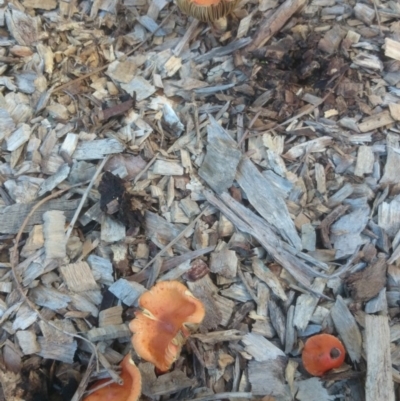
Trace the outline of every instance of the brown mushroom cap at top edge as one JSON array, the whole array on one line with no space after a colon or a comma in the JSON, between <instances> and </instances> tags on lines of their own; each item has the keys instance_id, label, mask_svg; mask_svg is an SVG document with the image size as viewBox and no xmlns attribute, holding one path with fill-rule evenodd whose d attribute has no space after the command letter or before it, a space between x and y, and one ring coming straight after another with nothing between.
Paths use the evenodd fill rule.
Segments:
<instances>
[{"instance_id":1,"label":"brown mushroom cap at top edge","mask_svg":"<svg viewBox=\"0 0 400 401\"><path fill-rule=\"evenodd\" d=\"M213 22L228 15L228 14L232 12L239 2L239 0L176 0L177 4L181 11L203 22Z\"/></svg>"}]
</instances>

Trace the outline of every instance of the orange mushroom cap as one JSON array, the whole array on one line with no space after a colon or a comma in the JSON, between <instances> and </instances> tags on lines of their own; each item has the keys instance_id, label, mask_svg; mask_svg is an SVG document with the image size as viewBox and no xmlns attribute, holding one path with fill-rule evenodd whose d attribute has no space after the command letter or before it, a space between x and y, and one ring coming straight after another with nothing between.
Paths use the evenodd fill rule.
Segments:
<instances>
[{"instance_id":1,"label":"orange mushroom cap","mask_svg":"<svg viewBox=\"0 0 400 401\"><path fill-rule=\"evenodd\" d=\"M302 358L303 364L308 373L314 376L321 376L330 370L341 366L345 358L345 348L339 339L332 335L328 334L320 334L309 338L306 342L302 354Z\"/></svg>"},{"instance_id":2,"label":"orange mushroom cap","mask_svg":"<svg viewBox=\"0 0 400 401\"><path fill-rule=\"evenodd\" d=\"M114 382L93 392L93 393L83 399L83 401L137 401L141 394L142 383L140 371L139 370L134 363L129 354L124 357L121 363L121 372L120 376L123 381L123 385ZM102 384L109 381L109 379L103 379L94 383L93 387L97 387Z\"/></svg>"},{"instance_id":3,"label":"orange mushroom cap","mask_svg":"<svg viewBox=\"0 0 400 401\"><path fill-rule=\"evenodd\" d=\"M233 11L233 10L239 2L239 0L177 0L177 4L181 11L201 21L206 22L212 22L224 17Z\"/></svg>"},{"instance_id":4,"label":"orange mushroom cap","mask_svg":"<svg viewBox=\"0 0 400 401\"><path fill-rule=\"evenodd\" d=\"M130 329L134 334L132 338L132 343L135 350L140 357L152 363L161 371L168 371L173 362L178 358L182 347L190 333L193 330L201 323L205 315L205 310L203 304L197 299L192 294L184 285L177 281L164 281L158 283L148 291L141 295L139 299L139 305L143 310L136 313L136 317L129 325Z\"/></svg>"}]
</instances>

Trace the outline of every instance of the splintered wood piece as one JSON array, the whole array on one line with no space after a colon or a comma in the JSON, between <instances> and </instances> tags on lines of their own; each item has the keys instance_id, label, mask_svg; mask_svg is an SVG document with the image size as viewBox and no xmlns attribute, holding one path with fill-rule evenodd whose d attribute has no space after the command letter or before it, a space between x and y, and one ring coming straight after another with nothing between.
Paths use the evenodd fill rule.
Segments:
<instances>
[{"instance_id":1,"label":"splintered wood piece","mask_svg":"<svg viewBox=\"0 0 400 401\"><path fill-rule=\"evenodd\" d=\"M268 16L260 25L253 37L252 41L246 50L250 52L260 48L265 44L281 30L281 29L292 16L292 15L305 6L307 0L286 0L273 14Z\"/></svg>"},{"instance_id":2,"label":"splintered wood piece","mask_svg":"<svg viewBox=\"0 0 400 401\"><path fill-rule=\"evenodd\" d=\"M136 74L128 83L121 83L121 87L129 94L133 97L136 93L136 100L139 102L147 98L156 92L156 88L152 85L144 78ZM145 16L141 17L144 18Z\"/></svg>"},{"instance_id":3,"label":"splintered wood piece","mask_svg":"<svg viewBox=\"0 0 400 401\"><path fill-rule=\"evenodd\" d=\"M54 211L48 211L43 214L43 231L45 242L45 248L46 258L49 259L57 258L61 259L66 257L66 242L65 229L66 217L62 211L52 210Z\"/></svg>"},{"instance_id":4,"label":"splintered wood piece","mask_svg":"<svg viewBox=\"0 0 400 401\"><path fill-rule=\"evenodd\" d=\"M0 209L0 233L15 234L17 233L27 215L35 204L35 202L23 204L14 204ZM42 224L43 222L43 215L46 211L50 211L54 210L63 211L67 220L71 219L79 204L79 200L66 200L52 200L41 206L34 212L24 230L24 232L29 232L33 225Z\"/></svg>"},{"instance_id":5,"label":"splintered wood piece","mask_svg":"<svg viewBox=\"0 0 400 401\"><path fill-rule=\"evenodd\" d=\"M373 115L364 119L361 123L358 124L358 127L361 132L367 132L372 131L390 124L394 123L394 121L389 112L390 111L383 111L383 112L376 114Z\"/></svg>"},{"instance_id":6,"label":"splintered wood piece","mask_svg":"<svg viewBox=\"0 0 400 401\"><path fill-rule=\"evenodd\" d=\"M332 29L325 33L324 37L319 41L318 45L318 49L330 54L334 53L338 49L340 44L346 33L345 31L341 29L339 25L335 25Z\"/></svg>"},{"instance_id":7,"label":"splintered wood piece","mask_svg":"<svg viewBox=\"0 0 400 401\"><path fill-rule=\"evenodd\" d=\"M238 259L235 251L230 250L226 249L220 250L222 251L212 253L211 256L210 268L211 272L216 273L228 278L232 278L236 277L238 264Z\"/></svg>"},{"instance_id":8,"label":"splintered wood piece","mask_svg":"<svg viewBox=\"0 0 400 401\"><path fill-rule=\"evenodd\" d=\"M258 240L263 247L270 253L272 257L286 269L303 285L308 289L310 285L310 275L319 275L315 272L311 273L309 266L301 260L289 252L290 246L282 247L283 243L265 221L256 216L254 213L237 202L226 193L221 195L221 200L219 199L209 191L205 191L204 193L208 201L214 206L221 210L235 225L238 229L251 235ZM308 260L313 264L313 258ZM293 253L297 252L293 248Z\"/></svg>"},{"instance_id":9,"label":"splintered wood piece","mask_svg":"<svg viewBox=\"0 0 400 401\"><path fill-rule=\"evenodd\" d=\"M370 208L365 197L351 201L351 211L332 224L331 229L331 240L333 241L336 252L336 257L338 258L352 255L363 242L361 235L361 233L365 228L369 220Z\"/></svg>"},{"instance_id":10,"label":"splintered wood piece","mask_svg":"<svg viewBox=\"0 0 400 401\"><path fill-rule=\"evenodd\" d=\"M384 169L384 173L382 178L379 183L383 186L393 184L397 184L400 180L400 176L398 173L398 167L400 163L399 135L388 133L387 138L386 136L387 156L386 163Z\"/></svg>"},{"instance_id":11,"label":"splintered wood piece","mask_svg":"<svg viewBox=\"0 0 400 401\"><path fill-rule=\"evenodd\" d=\"M291 305L288 310L287 312L286 321L286 326L285 347L285 354L289 355L292 351L296 341L296 332L294 324L294 317L295 309L294 305Z\"/></svg>"},{"instance_id":12,"label":"splintered wood piece","mask_svg":"<svg viewBox=\"0 0 400 401\"><path fill-rule=\"evenodd\" d=\"M380 315L365 315L365 349L367 357L367 374L365 387L366 401L372 401L381 400L394 401L395 398L392 375L391 350L390 343L390 334L388 317Z\"/></svg>"},{"instance_id":13,"label":"splintered wood piece","mask_svg":"<svg viewBox=\"0 0 400 401\"><path fill-rule=\"evenodd\" d=\"M145 216L145 220L146 234L159 248L162 248L172 241L180 234L182 230L185 226L172 224L162 217L156 214L146 210ZM173 247L180 252L184 253L189 251L184 239L180 239Z\"/></svg>"},{"instance_id":14,"label":"splintered wood piece","mask_svg":"<svg viewBox=\"0 0 400 401\"><path fill-rule=\"evenodd\" d=\"M357 160L355 169L354 174L361 177L365 175L366 174L371 174L373 170L374 162L374 156L373 152L372 147L366 146L360 146L358 152L357 156Z\"/></svg>"},{"instance_id":15,"label":"splintered wood piece","mask_svg":"<svg viewBox=\"0 0 400 401\"><path fill-rule=\"evenodd\" d=\"M88 257L87 261L91 268L95 281L100 284L111 285L114 281L113 274L113 270L112 263L107 259L93 254Z\"/></svg>"},{"instance_id":16,"label":"splintered wood piece","mask_svg":"<svg viewBox=\"0 0 400 401\"><path fill-rule=\"evenodd\" d=\"M39 19L21 11L17 9L7 10L5 14L6 19L8 28L11 34L19 45L26 46L30 46L37 42L38 42L38 37L40 32Z\"/></svg>"},{"instance_id":17,"label":"splintered wood piece","mask_svg":"<svg viewBox=\"0 0 400 401\"><path fill-rule=\"evenodd\" d=\"M342 297L339 295L334 305L331 310L331 315L336 328L342 340L351 359L356 362L359 362L361 357L362 340L361 333L357 325L357 323L353 315L352 315Z\"/></svg>"},{"instance_id":18,"label":"splintered wood piece","mask_svg":"<svg viewBox=\"0 0 400 401\"><path fill-rule=\"evenodd\" d=\"M286 331L286 322L284 314L281 308L273 298L268 301L268 308L270 319L270 321L278 336L282 345L286 344L285 343Z\"/></svg>"},{"instance_id":19,"label":"splintered wood piece","mask_svg":"<svg viewBox=\"0 0 400 401\"><path fill-rule=\"evenodd\" d=\"M86 262L79 262L60 267L60 271L64 279L67 286L71 292L84 292L98 289L98 287L91 270L89 266Z\"/></svg>"},{"instance_id":20,"label":"splintered wood piece","mask_svg":"<svg viewBox=\"0 0 400 401\"><path fill-rule=\"evenodd\" d=\"M200 326L209 329L218 327L218 325L226 326L229 322L233 312L234 302L218 295L218 289L214 284L208 274L194 282L188 282L187 284L190 290L196 298L203 302L206 311L206 315Z\"/></svg>"},{"instance_id":21,"label":"splintered wood piece","mask_svg":"<svg viewBox=\"0 0 400 401\"><path fill-rule=\"evenodd\" d=\"M38 322L43 335L43 337L50 341L55 342L62 344L69 344L74 342L73 336L66 334L67 333L72 333L72 334L76 333L73 323L70 320L67 319L63 320L59 320L53 321L51 325L46 322L42 321ZM58 329L54 328L57 327Z\"/></svg>"},{"instance_id":22,"label":"splintered wood piece","mask_svg":"<svg viewBox=\"0 0 400 401\"><path fill-rule=\"evenodd\" d=\"M314 312L319 300L319 297L313 294L301 294L297 299L295 312L294 317L294 324L297 329L301 330L305 330ZM313 291L318 293L322 293L325 287L326 283L326 279L316 278L313 283L311 287Z\"/></svg>"},{"instance_id":23,"label":"splintered wood piece","mask_svg":"<svg viewBox=\"0 0 400 401\"><path fill-rule=\"evenodd\" d=\"M120 153L126 148L121 142L116 139L110 138L106 139L101 139L90 141L80 142L72 156L77 160L90 160L103 159L105 155Z\"/></svg>"},{"instance_id":24,"label":"splintered wood piece","mask_svg":"<svg viewBox=\"0 0 400 401\"><path fill-rule=\"evenodd\" d=\"M393 59L398 60L400 61L400 42L387 37L385 39L385 43L384 47L385 51L385 56L389 57Z\"/></svg>"},{"instance_id":25,"label":"splintered wood piece","mask_svg":"<svg viewBox=\"0 0 400 401\"><path fill-rule=\"evenodd\" d=\"M143 293L147 291L145 287L137 282L132 281L128 281L122 278L119 279L107 289L123 302L127 305L130 306L134 305L138 299Z\"/></svg>"},{"instance_id":26,"label":"splintered wood piece","mask_svg":"<svg viewBox=\"0 0 400 401\"><path fill-rule=\"evenodd\" d=\"M356 54L356 56L352 58L353 63L358 66L369 69L381 71L383 70L383 63L378 56L369 53L363 52L361 52ZM382 122L377 125L381 126L383 126L379 124L382 124ZM365 132L367 131L363 131L361 132ZM388 112L383 112L386 113Z\"/></svg>"},{"instance_id":27,"label":"splintered wood piece","mask_svg":"<svg viewBox=\"0 0 400 401\"><path fill-rule=\"evenodd\" d=\"M267 177L261 174L251 160L247 158L243 158L239 164L236 176L236 180L247 196L252 205L269 224L273 225L283 238L289 242L295 249L300 250L302 247L301 242L292 219L291 219L285 202L276 188Z\"/></svg>"},{"instance_id":28,"label":"splintered wood piece","mask_svg":"<svg viewBox=\"0 0 400 401\"><path fill-rule=\"evenodd\" d=\"M120 222L105 214L104 213L101 223L101 239L106 242L110 243L119 241L125 238L126 234L126 229L124 225Z\"/></svg>"},{"instance_id":29,"label":"splintered wood piece","mask_svg":"<svg viewBox=\"0 0 400 401\"><path fill-rule=\"evenodd\" d=\"M220 342L231 341L237 341L242 339L243 335L240 331L234 329L230 329L232 330L210 332L206 334L194 334L190 337L197 339L206 344L215 344Z\"/></svg>"},{"instance_id":30,"label":"splintered wood piece","mask_svg":"<svg viewBox=\"0 0 400 401\"><path fill-rule=\"evenodd\" d=\"M121 324L119 325L111 325L104 327L98 328L94 328L90 330L86 333L86 337L93 342L103 341L114 340L121 338L131 338L132 334L127 324Z\"/></svg>"},{"instance_id":31,"label":"splintered wood piece","mask_svg":"<svg viewBox=\"0 0 400 401\"><path fill-rule=\"evenodd\" d=\"M44 195L45 193L49 192L55 188L68 177L70 170L70 166L69 168L68 164L63 164L57 171L56 173L49 177L40 185L40 190L39 188L38 195L39 197Z\"/></svg>"},{"instance_id":32,"label":"splintered wood piece","mask_svg":"<svg viewBox=\"0 0 400 401\"><path fill-rule=\"evenodd\" d=\"M150 384L149 388L146 393L149 397L157 397L170 394L177 393L186 388L194 386L196 383L196 378L190 379L188 378L185 373L180 370L174 370L174 371L161 375L154 381Z\"/></svg>"},{"instance_id":33,"label":"splintered wood piece","mask_svg":"<svg viewBox=\"0 0 400 401\"><path fill-rule=\"evenodd\" d=\"M378 223L379 227L383 229L390 238L394 237L400 229L400 199L395 198L390 202L383 202L379 205L378 212Z\"/></svg>"},{"instance_id":34,"label":"splintered wood piece","mask_svg":"<svg viewBox=\"0 0 400 401\"><path fill-rule=\"evenodd\" d=\"M286 357L279 357L275 359L261 362L255 361L250 361L248 364L248 371L249 381L251 385L251 391L253 396L264 396L266 395L276 397L287 400L291 399L289 387L285 382L284 375L286 364Z\"/></svg>"},{"instance_id":35,"label":"splintered wood piece","mask_svg":"<svg viewBox=\"0 0 400 401\"><path fill-rule=\"evenodd\" d=\"M5 400L22 401L22 399L18 393L22 390L20 387L23 383L21 373L15 373L10 370L4 370L0 369L0 382L4 396Z\"/></svg>"},{"instance_id":36,"label":"splintered wood piece","mask_svg":"<svg viewBox=\"0 0 400 401\"><path fill-rule=\"evenodd\" d=\"M283 301L287 301L287 297L278 277L267 267L264 264L259 258L253 258L252 263L253 272L260 280L264 281L267 285L277 297Z\"/></svg>"},{"instance_id":37,"label":"splintered wood piece","mask_svg":"<svg viewBox=\"0 0 400 401\"><path fill-rule=\"evenodd\" d=\"M202 164L199 170L199 174L215 192L220 193L227 190L232 184L235 177L237 167L241 157L241 153L237 146L230 136L217 122L211 115L209 116L210 124L207 126L208 140L206 155Z\"/></svg>"},{"instance_id":38,"label":"splintered wood piece","mask_svg":"<svg viewBox=\"0 0 400 401\"><path fill-rule=\"evenodd\" d=\"M25 304L22 304L19 308L17 312L16 317L12 325L12 329L15 330L23 330L27 328L33 324L38 319L37 312L32 310L32 309Z\"/></svg>"},{"instance_id":39,"label":"splintered wood piece","mask_svg":"<svg viewBox=\"0 0 400 401\"><path fill-rule=\"evenodd\" d=\"M38 337L38 342L40 347L40 351L37 354L43 358L57 360L68 364L72 364L74 360L75 353L77 349L77 343L75 340L69 343L65 343L61 344L57 342L50 341L43 337Z\"/></svg>"},{"instance_id":40,"label":"splintered wood piece","mask_svg":"<svg viewBox=\"0 0 400 401\"><path fill-rule=\"evenodd\" d=\"M293 146L282 156L289 159L296 159L300 157L304 156L305 153L321 152L325 151L326 147L332 142L332 137L327 136L323 136L309 141L306 141L300 144Z\"/></svg>"},{"instance_id":41,"label":"splintered wood piece","mask_svg":"<svg viewBox=\"0 0 400 401\"><path fill-rule=\"evenodd\" d=\"M56 310L66 308L71 300L70 296L62 293L53 288L49 288L39 285L31 290L30 294L32 301L36 303L37 305L42 306L48 308L52 310Z\"/></svg>"},{"instance_id":42,"label":"splintered wood piece","mask_svg":"<svg viewBox=\"0 0 400 401\"><path fill-rule=\"evenodd\" d=\"M114 326L121 325L123 322L122 317L122 313L123 309L121 305L120 305L113 307L100 311L99 316L99 327Z\"/></svg>"},{"instance_id":43,"label":"splintered wood piece","mask_svg":"<svg viewBox=\"0 0 400 401\"><path fill-rule=\"evenodd\" d=\"M373 21L376 15L375 11L373 8L369 7L365 4L359 3L357 3L354 8L355 17L362 21L366 24L368 25L372 24Z\"/></svg>"},{"instance_id":44,"label":"splintered wood piece","mask_svg":"<svg viewBox=\"0 0 400 401\"><path fill-rule=\"evenodd\" d=\"M279 357L285 357L285 353L272 343L259 334L251 333L247 333L242 339L246 352L250 354L255 360L259 362L263 362L273 360Z\"/></svg>"},{"instance_id":45,"label":"splintered wood piece","mask_svg":"<svg viewBox=\"0 0 400 401\"><path fill-rule=\"evenodd\" d=\"M157 160L154 164L153 170L152 171L153 173L158 175L177 176L183 175L184 171L182 166L178 163L170 161L162 160Z\"/></svg>"},{"instance_id":46,"label":"splintered wood piece","mask_svg":"<svg viewBox=\"0 0 400 401\"><path fill-rule=\"evenodd\" d=\"M400 104L394 103L389 103L389 110L392 118L397 121L400 121Z\"/></svg>"},{"instance_id":47,"label":"splintered wood piece","mask_svg":"<svg viewBox=\"0 0 400 401\"><path fill-rule=\"evenodd\" d=\"M318 378L314 377L309 379L300 381L296 381L294 384L297 391L296 398L300 401L333 401L336 397L329 395L328 390L323 386L323 382Z\"/></svg>"},{"instance_id":48,"label":"splintered wood piece","mask_svg":"<svg viewBox=\"0 0 400 401\"><path fill-rule=\"evenodd\" d=\"M27 355L34 354L40 351L40 347L35 332L31 330L26 330L22 331L18 331L15 333L18 343L21 348L24 355Z\"/></svg>"},{"instance_id":49,"label":"splintered wood piece","mask_svg":"<svg viewBox=\"0 0 400 401\"><path fill-rule=\"evenodd\" d=\"M31 129L29 125L25 124L21 124L21 126L10 135L6 140L6 150L11 151L13 151L17 149L29 140L31 133Z\"/></svg>"}]
</instances>

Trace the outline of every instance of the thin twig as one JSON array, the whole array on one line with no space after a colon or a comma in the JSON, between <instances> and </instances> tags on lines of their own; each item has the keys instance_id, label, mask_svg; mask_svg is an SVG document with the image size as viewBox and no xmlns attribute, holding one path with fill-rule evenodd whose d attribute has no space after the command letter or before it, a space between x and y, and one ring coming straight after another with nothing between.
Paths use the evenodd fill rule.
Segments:
<instances>
[{"instance_id":1,"label":"thin twig","mask_svg":"<svg viewBox=\"0 0 400 401\"><path fill-rule=\"evenodd\" d=\"M148 171L148 170L157 159L159 154L158 152L157 152L154 157L150 160L141 172L134 178L133 183L136 184L138 180L142 177L144 173Z\"/></svg>"},{"instance_id":2,"label":"thin twig","mask_svg":"<svg viewBox=\"0 0 400 401\"><path fill-rule=\"evenodd\" d=\"M203 211L179 234L168 244L155 255L144 267L138 274L142 273L144 271L150 266L153 264L156 259L160 257L166 252L182 238L184 237L186 233L192 229L200 218L204 215L209 208L205 207ZM135 275L131 277L134 279Z\"/></svg>"},{"instance_id":3,"label":"thin twig","mask_svg":"<svg viewBox=\"0 0 400 401\"><path fill-rule=\"evenodd\" d=\"M90 191L92 188L97 178L98 177L109 158L109 155L102 160L95 173L90 181L88 186L83 195L76 211L68 227L67 231L65 235L66 237L67 242L68 240L81 211Z\"/></svg>"},{"instance_id":4,"label":"thin twig","mask_svg":"<svg viewBox=\"0 0 400 401\"><path fill-rule=\"evenodd\" d=\"M377 21L381 37L382 35L383 37L383 33L380 21L380 18L376 3L376 0L372 0L373 6L374 4L374 8L376 15Z\"/></svg>"},{"instance_id":5,"label":"thin twig","mask_svg":"<svg viewBox=\"0 0 400 401\"><path fill-rule=\"evenodd\" d=\"M11 256L10 258L12 275L17 289L20 293L23 300L37 315L40 319L54 329L74 338L78 338L88 343L92 347L97 359L98 357L98 353L95 345L89 340L77 334L68 332L58 327L54 324L43 317L43 316L36 306L27 296L20 282L16 269L19 261L18 246L23 232L30 219L37 209L48 201L57 197L73 188L81 186L88 183L88 181L76 184L60 190L44 198L35 205L28 214L22 224L17 234L13 248L11 250Z\"/></svg>"},{"instance_id":6,"label":"thin twig","mask_svg":"<svg viewBox=\"0 0 400 401\"><path fill-rule=\"evenodd\" d=\"M85 372L80 382L78 387L75 392L71 400L72 401L79 401L84 393L90 378L91 374L94 369L94 363L93 358L94 360L94 354L92 354Z\"/></svg>"}]
</instances>

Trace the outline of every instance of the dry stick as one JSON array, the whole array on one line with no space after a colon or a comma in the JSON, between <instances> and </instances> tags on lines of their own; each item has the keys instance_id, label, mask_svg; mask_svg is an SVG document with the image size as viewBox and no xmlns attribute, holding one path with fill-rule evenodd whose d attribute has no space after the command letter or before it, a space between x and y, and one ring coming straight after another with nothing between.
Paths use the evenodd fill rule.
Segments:
<instances>
[{"instance_id":1,"label":"dry stick","mask_svg":"<svg viewBox=\"0 0 400 401\"><path fill-rule=\"evenodd\" d=\"M279 124L268 130L262 132L247 136L249 138L260 136L272 131L279 127L284 127L284 126L289 124L295 120L305 115L309 114L318 107L322 105L328 98L336 89L342 80L346 71L348 71L347 70L341 74L333 88L331 88L327 94L316 104L314 105L310 105L296 115L290 118L284 122Z\"/></svg>"},{"instance_id":2,"label":"dry stick","mask_svg":"<svg viewBox=\"0 0 400 401\"><path fill-rule=\"evenodd\" d=\"M241 269L240 264L238 264L237 271L238 275L246 289L251 297L255 302L258 306L260 303L260 302L247 281L246 276L245 278L244 274Z\"/></svg>"},{"instance_id":3,"label":"dry stick","mask_svg":"<svg viewBox=\"0 0 400 401\"><path fill-rule=\"evenodd\" d=\"M250 399L253 398L253 394L250 392L227 392L223 393L215 394L211 395L187 400L184 401L214 401L223 399L240 398Z\"/></svg>"},{"instance_id":4,"label":"dry stick","mask_svg":"<svg viewBox=\"0 0 400 401\"><path fill-rule=\"evenodd\" d=\"M376 0L372 0L373 6L374 4L374 8L376 15L377 21L381 37L382 35L383 37L382 26L381 28L380 18L376 3Z\"/></svg>"},{"instance_id":5,"label":"dry stick","mask_svg":"<svg viewBox=\"0 0 400 401\"><path fill-rule=\"evenodd\" d=\"M261 22L260 26L254 36L253 41L249 44L245 50L250 52L260 48L268 41L278 32L281 30L281 29L292 16L295 13L307 3L307 0L287 0L266 20Z\"/></svg>"},{"instance_id":6,"label":"dry stick","mask_svg":"<svg viewBox=\"0 0 400 401\"><path fill-rule=\"evenodd\" d=\"M94 364L93 360L94 358L94 354L92 354L85 372L77 389L74 395L71 400L72 401L79 401L84 393L90 378L91 373L94 369Z\"/></svg>"},{"instance_id":7,"label":"dry stick","mask_svg":"<svg viewBox=\"0 0 400 401\"><path fill-rule=\"evenodd\" d=\"M156 160L158 157L159 153L157 152L154 157L153 157L139 174L134 178L133 183L136 184L137 182L142 176L152 165Z\"/></svg>"},{"instance_id":8,"label":"dry stick","mask_svg":"<svg viewBox=\"0 0 400 401\"><path fill-rule=\"evenodd\" d=\"M48 201L57 197L63 193L73 188L78 187L87 183L87 181L85 182L76 184L58 191L48 196L37 203L32 209L26 217L21 226L17 234L14 245L11 251L11 269L12 275L16 285L17 289L20 293L23 299L27 304L37 315L40 319L51 327L69 336L73 337L78 338L86 342L92 347L97 359L98 355L96 347L91 341L79 335L74 333L70 333L58 327L50 321L46 320L36 306L28 297L25 293L23 288L19 280L18 275L16 271L16 267L19 261L18 246L23 232L30 219L34 213L37 209Z\"/></svg>"},{"instance_id":9,"label":"dry stick","mask_svg":"<svg viewBox=\"0 0 400 401\"><path fill-rule=\"evenodd\" d=\"M239 148L240 147L243 141L248 137L249 131L252 127L258 118L261 112L261 110L259 110L254 116L252 120L251 120L249 125L245 133L240 140L238 144Z\"/></svg>"}]
</instances>

